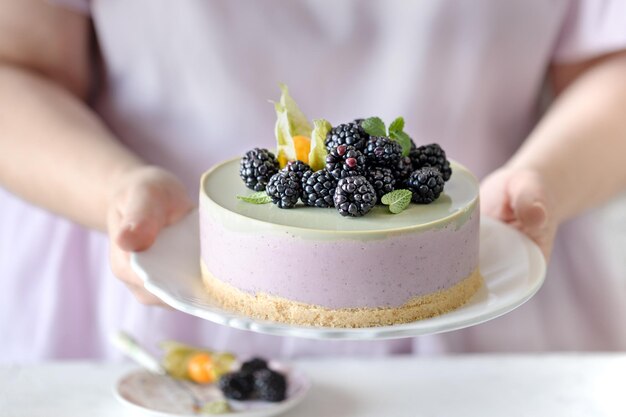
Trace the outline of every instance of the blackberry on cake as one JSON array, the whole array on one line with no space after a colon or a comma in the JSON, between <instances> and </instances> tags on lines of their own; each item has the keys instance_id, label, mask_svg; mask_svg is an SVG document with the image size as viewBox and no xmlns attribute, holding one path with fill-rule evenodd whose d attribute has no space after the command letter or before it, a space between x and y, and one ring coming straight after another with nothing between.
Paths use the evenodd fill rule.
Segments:
<instances>
[{"instance_id":1,"label":"blackberry on cake","mask_svg":"<svg viewBox=\"0 0 626 417\"><path fill-rule=\"evenodd\" d=\"M256 357L244 362L243 362L240 368L240 372L247 373L251 374L259 370L265 369L269 368L268 367L267 361L261 358Z\"/></svg>"},{"instance_id":2,"label":"blackberry on cake","mask_svg":"<svg viewBox=\"0 0 626 417\"><path fill-rule=\"evenodd\" d=\"M408 156L404 157L401 157L397 164L391 168L398 183L402 183L406 181L413 170L411 158Z\"/></svg>"},{"instance_id":3,"label":"blackberry on cake","mask_svg":"<svg viewBox=\"0 0 626 417\"><path fill-rule=\"evenodd\" d=\"M373 208L377 201L377 196L374 187L369 183L365 177L361 176L345 177L339 181L334 195L334 205L342 216L357 217L365 215Z\"/></svg>"},{"instance_id":4,"label":"blackberry on cake","mask_svg":"<svg viewBox=\"0 0 626 417\"><path fill-rule=\"evenodd\" d=\"M375 166L393 167L399 162L402 157L402 147L398 142L390 138L382 136L378 137L373 136L369 139L363 152L369 164Z\"/></svg>"},{"instance_id":5,"label":"blackberry on cake","mask_svg":"<svg viewBox=\"0 0 626 417\"><path fill-rule=\"evenodd\" d=\"M337 179L325 169L314 172L307 172L304 176L302 182L302 201L305 205L314 207L323 208L334 207L334 193L337 186Z\"/></svg>"},{"instance_id":6,"label":"blackberry on cake","mask_svg":"<svg viewBox=\"0 0 626 417\"><path fill-rule=\"evenodd\" d=\"M396 179L393 172L390 168L380 167L372 167L368 169L366 177L369 182L373 187L376 193L379 202L382 196L394 190L395 189Z\"/></svg>"},{"instance_id":7,"label":"blackberry on cake","mask_svg":"<svg viewBox=\"0 0 626 417\"><path fill-rule=\"evenodd\" d=\"M294 207L300 198L302 189L301 185L301 181L297 173L284 170L281 170L270 178L266 188L266 193L279 208L285 209Z\"/></svg>"},{"instance_id":8,"label":"blackberry on cake","mask_svg":"<svg viewBox=\"0 0 626 417\"><path fill-rule=\"evenodd\" d=\"M289 161L284 169L289 172L293 172L297 174L301 181L306 172L312 172L312 171L311 167L307 164L299 160L295 160L297 161Z\"/></svg>"},{"instance_id":9,"label":"blackberry on cake","mask_svg":"<svg viewBox=\"0 0 626 417\"><path fill-rule=\"evenodd\" d=\"M226 398L242 401L251 397L255 387L254 382L250 375L240 372L232 372L224 375L219 379L218 386Z\"/></svg>"},{"instance_id":10,"label":"blackberry on cake","mask_svg":"<svg viewBox=\"0 0 626 417\"><path fill-rule=\"evenodd\" d=\"M341 124L335 127L333 127L327 135L325 141L326 148L330 152L338 146L341 145L353 146L357 149L361 151L364 149L367 139L368 141L369 136L362 128L359 121L356 120L352 122Z\"/></svg>"},{"instance_id":11,"label":"blackberry on cake","mask_svg":"<svg viewBox=\"0 0 626 417\"><path fill-rule=\"evenodd\" d=\"M344 178L352 176L361 176L365 173L366 159L364 155L359 150L352 146L343 145L339 145L328 154L326 158L326 170L338 180Z\"/></svg>"},{"instance_id":12,"label":"blackberry on cake","mask_svg":"<svg viewBox=\"0 0 626 417\"><path fill-rule=\"evenodd\" d=\"M450 165L445 152L438 144L435 143L418 147L412 148L409 155L412 162L413 170L417 170L424 167L433 167L439 169L439 170L443 177L444 181L448 181L450 179L452 172Z\"/></svg>"},{"instance_id":13,"label":"blackberry on cake","mask_svg":"<svg viewBox=\"0 0 626 417\"><path fill-rule=\"evenodd\" d=\"M269 180L279 169L279 165L273 153L264 148L255 148L245 153L240 162L240 176L247 187L255 191L264 191Z\"/></svg>"},{"instance_id":14,"label":"blackberry on cake","mask_svg":"<svg viewBox=\"0 0 626 417\"><path fill-rule=\"evenodd\" d=\"M436 200L444 189L445 182L441 173L437 168L431 167L425 167L413 172L407 181L407 187L412 191L412 201L419 204L429 204Z\"/></svg>"},{"instance_id":15,"label":"blackberry on cake","mask_svg":"<svg viewBox=\"0 0 626 417\"><path fill-rule=\"evenodd\" d=\"M263 401L278 402L286 399L287 383L285 376L278 372L268 369L262 369L254 373L254 389L257 397Z\"/></svg>"}]
</instances>

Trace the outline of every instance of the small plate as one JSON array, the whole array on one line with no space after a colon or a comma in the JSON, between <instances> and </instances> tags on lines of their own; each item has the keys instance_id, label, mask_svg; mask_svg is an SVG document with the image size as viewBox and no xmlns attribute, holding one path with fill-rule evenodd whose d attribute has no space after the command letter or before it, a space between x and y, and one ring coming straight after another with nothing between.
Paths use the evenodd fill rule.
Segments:
<instances>
[{"instance_id":1,"label":"small plate","mask_svg":"<svg viewBox=\"0 0 626 417\"><path fill-rule=\"evenodd\" d=\"M154 374L142 369L131 371L120 378L114 388L114 395L123 404L146 415L157 417L173 417L207 415L209 414L193 414L193 402L188 392L169 377ZM228 400L233 412L226 414L238 417L268 417L278 415L285 412L300 403L305 397L311 386L310 380L301 372L278 363L272 363L271 367L286 374L288 382L287 398L283 401L275 403L255 400L247 401L240 401ZM203 386L188 382L182 382L204 403L224 399L218 387L213 384Z\"/></svg>"},{"instance_id":2,"label":"small plate","mask_svg":"<svg viewBox=\"0 0 626 417\"><path fill-rule=\"evenodd\" d=\"M485 284L465 305L449 313L410 323L387 326L350 329L322 327L299 326L260 320L222 309L212 300L202 284L199 262L200 256L198 214L197 209L180 222L164 230L149 250L131 255L132 269L143 279L146 289L174 308L210 321L235 328L269 334L319 339L339 339L362 340L387 339L417 336L461 329L488 321L509 312L523 304L537 292L543 283L546 271L545 260L539 248L523 234L509 226L490 218L481 217L480 242L480 268Z\"/></svg>"}]
</instances>

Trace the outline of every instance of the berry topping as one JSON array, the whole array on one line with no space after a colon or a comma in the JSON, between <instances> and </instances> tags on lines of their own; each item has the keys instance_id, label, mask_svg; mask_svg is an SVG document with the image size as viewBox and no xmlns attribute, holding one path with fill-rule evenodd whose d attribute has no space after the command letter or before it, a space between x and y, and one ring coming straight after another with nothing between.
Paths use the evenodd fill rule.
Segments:
<instances>
[{"instance_id":1,"label":"berry topping","mask_svg":"<svg viewBox=\"0 0 626 417\"><path fill-rule=\"evenodd\" d=\"M445 182L441 173L437 168L429 167L424 167L412 173L407 181L407 187L412 191L412 201L421 204L428 204L437 199L443 190Z\"/></svg>"},{"instance_id":2,"label":"berry topping","mask_svg":"<svg viewBox=\"0 0 626 417\"><path fill-rule=\"evenodd\" d=\"M347 177L339 180L334 196L334 205L342 216L360 217L366 214L373 208L377 201L376 192L371 184L362 176L356 176L352 177Z\"/></svg>"},{"instance_id":3,"label":"berry topping","mask_svg":"<svg viewBox=\"0 0 626 417\"><path fill-rule=\"evenodd\" d=\"M330 130L326 137L325 144L329 152L341 145L355 146L354 147L359 150L363 150L366 142L369 137L361 127L360 123L356 122L352 122L338 125Z\"/></svg>"},{"instance_id":4,"label":"berry topping","mask_svg":"<svg viewBox=\"0 0 626 417\"><path fill-rule=\"evenodd\" d=\"M411 158L407 156L408 157L402 157L394 167L392 167L392 170L396 179L400 183L406 181L413 170L412 167L412 163Z\"/></svg>"},{"instance_id":5,"label":"berry topping","mask_svg":"<svg viewBox=\"0 0 626 417\"><path fill-rule=\"evenodd\" d=\"M394 190L396 182L396 180L391 169L382 167L373 167L368 170L366 177L375 190L379 203L382 196Z\"/></svg>"},{"instance_id":6,"label":"berry topping","mask_svg":"<svg viewBox=\"0 0 626 417\"><path fill-rule=\"evenodd\" d=\"M366 156L368 163L374 166L383 166L392 167L396 165L402 156L402 148L399 143L387 137L371 137L367 143L363 154Z\"/></svg>"},{"instance_id":7,"label":"berry topping","mask_svg":"<svg viewBox=\"0 0 626 417\"><path fill-rule=\"evenodd\" d=\"M305 205L323 208L334 207L333 197L337 186L337 180L326 170L324 169L319 171L306 173L303 179L302 186L303 190L302 195L302 200Z\"/></svg>"},{"instance_id":8,"label":"berry topping","mask_svg":"<svg viewBox=\"0 0 626 417\"><path fill-rule=\"evenodd\" d=\"M424 167L433 167L439 169L439 170L443 177L444 181L448 181L450 179L452 172L449 162L446 157L445 152L437 143L427 145L418 147L410 150L410 157L412 161L413 170L417 170Z\"/></svg>"},{"instance_id":9,"label":"berry topping","mask_svg":"<svg viewBox=\"0 0 626 417\"><path fill-rule=\"evenodd\" d=\"M220 389L226 398L237 400L245 400L250 397L254 389L254 385L249 375L239 372L234 372L223 375L220 379L218 384Z\"/></svg>"},{"instance_id":10,"label":"berry topping","mask_svg":"<svg viewBox=\"0 0 626 417\"><path fill-rule=\"evenodd\" d=\"M265 401L276 402L286 399L287 381L284 375L269 369L262 369L254 373L254 387L258 398Z\"/></svg>"},{"instance_id":11,"label":"berry topping","mask_svg":"<svg viewBox=\"0 0 626 417\"><path fill-rule=\"evenodd\" d=\"M299 160L295 161L292 161L288 162L285 168L286 171L296 173L299 179L302 180L303 177L306 172L308 172L312 171L309 165Z\"/></svg>"},{"instance_id":12,"label":"berry topping","mask_svg":"<svg viewBox=\"0 0 626 417\"><path fill-rule=\"evenodd\" d=\"M326 158L326 170L330 173L337 179L364 174L366 160L363 154L353 146L340 145L331 151Z\"/></svg>"},{"instance_id":13,"label":"berry topping","mask_svg":"<svg viewBox=\"0 0 626 417\"><path fill-rule=\"evenodd\" d=\"M241 365L240 372L247 373L253 373L259 370L263 369L267 369L268 367L267 361L261 358L256 357L252 359L245 362Z\"/></svg>"},{"instance_id":14,"label":"berry topping","mask_svg":"<svg viewBox=\"0 0 626 417\"><path fill-rule=\"evenodd\" d=\"M295 206L301 194L301 181L297 173L286 171L280 171L271 177L267 185L266 192L272 198L272 202L280 208L291 208Z\"/></svg>"},{"instance_id":15,"label":"berry topping","mask_svg":"<svg viewBox=\"0 0 626 417\"><path fill-rule=\"evenodd\" d=\"M255 191L264 191L269 180L279 169L277 160L274 155L266 149L254 148L246 153L241 159L240 164L240 176L247 187Z\"/></svg>"}]
</instances>

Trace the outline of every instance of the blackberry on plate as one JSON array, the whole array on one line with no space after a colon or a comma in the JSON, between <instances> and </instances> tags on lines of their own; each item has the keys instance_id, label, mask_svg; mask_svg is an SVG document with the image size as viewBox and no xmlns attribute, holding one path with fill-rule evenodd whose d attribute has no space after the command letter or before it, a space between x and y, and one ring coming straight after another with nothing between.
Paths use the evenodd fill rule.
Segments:
<instances>
[{"instance_id":1,"label":"blackberry on plate","mask_svg":"<svg viewBox=\"0 0 626 417\"><path fill-rule=\"evenodd\" d=\"M274 155L266 149L259 148L255 148L245 153L240 162L240 176L247 187L255 191L264 191L269 180L279 169L279 165Z\"/></svg>"},{"instance_id":2,"label":"blackberry on plate","mask_svg":"<svg viewBox=\"0 0 626 417\"><path fill-rule=\"evenodd\" d=\"M297 161L289 161L286 166L285 169L287 171L296 173L300 179L301 181L305 173L312 171L312 170L309 165L299 160L295 160Z\"/></svg>"},{"instance_id":3,"label":"blackberry on plate","mask_svg":"<svg viewBox=\"0 0 626 417\"><path fill-rule=\"evenodd\" d=\"M383 195L389 193L395 189L396 179L391 169L383 167L371 167L367 172L366 178L373 187L376 193L379 202Z\"/></svg>"},{"instance_id":4,"label":"blackberry on plate","mask_svg":"<svg viewBox=\"0 0 626 417\"><path fill-rule=\"evenodd\" d=\"M323 208L334 207L334 201L333 201L335 189L337 185L337 179L325 169L314 172L306 172L302 181L302 200L305 205Z\"/></svg>"},{"instance_id":5,"label":"blackberry on plate","mask_svg":"<svg viewBox=\"0 0 626 417\"><path fill-rule=\"evenodd\" d=\"M444 181L448 181L450 179L452 172L449 161L447 160L445 152L437 143L417 147L410 150L410 157L412 161L413 170L417 170L424 167L434 167L439 169L443 177Z\"/></svg>"},{"instance_id":6,"label":"blackberry on plate","mask_svg":"<svg viewBox=\"0 0 626 417\"><path fill-rule=\"evenodd\" d=\"M408 156L406 157L402 157L395 166L392 167L392 170L396 179L398 183L404 182L409 176L413 170L411 158Z\"/></svg>"},{"instance_id":7,"label":"blackberry on plate","mask_svg":"<svg viewBox=\"0 0 626 417\"><path fill-rule=\"evenodd\" d=\"M249 376L250 375L239 372L226 373L219 379L218 386L226 398L237 400L244 400L249 399L254 389L254 383Z\"/></svg>"},{"instance_id":8,"label":"blackberry on plate","mask_svg":"<svg viewBox=\"0 0 626 417\"><path fill-rule=\"evenodd\" d=\"M268 367L267 361L261 358L255 357L245 362L241 365L240 372L245 373L252 373L259 370L263 369L267 369Z\"/></svg>"},{"instance_id":9,"label":"blackberry on plate","mask_svg":"<svg viewBox=\"0 0 626 417\"><path fill-rule=\"evenodd\" d=\"M271 198L273 203L284 209L294 207L301 195L301 181L297 173L288 171L280 171L272 176L269 181L266 188L266 192Z\"/></svg>"},{"instance_id":10,"label":"blackberry on plate","mask_svg":"<svg viewBox=\"0 0 626 417\"><path fill-rule=\"evenodd\" d=\"M337 179L353 176L364 175L366 160L363 154L353 146L339 145L328 154L326 158L326 170L330 173Z\"/></svg>"},{"instance_id":11,"label":"blackberry on plate","mask_svg":"<svg viewBox=\"0 0 626 417\"><path fill-rule=\"evenodd\" d=\"M353 121L353 122L342 124L332 128L328 133L325 140L325 144L328 151L330 152L338 146L341 145L353 146L361 152L364 148L369 135L361 128L360 121Z\"/></svg>"},{"instance_id":12,"label":"blackberry on plate","mask_svg":"<svg viewBox=\"0 0 626 417\"><path fill-rule=\"evenodd\" d=\"M368 213L373 208L377 201L377 196L374 187L369 183L365 177L361 176L355 176L344 178L339 180L334 196L334 202L337 209L342 216L360 217Z\"/></svg>"},{"instance_id":13,"label":"blackberry on plate","mask_svg":"<svg viewBox=\"0 0 626 417\"><path fill-rule=\"evenodd\" d=\"M392 167L397 164L402 157L402 147L398 142L386 137L370 137L363 152L369 164L376 166L383 166Z\"/></svg>"},{"instance_id":14,"label":"blackberry on plate","mask_svg":"<svg viewBox=\"0 0 626 417\"><path fill-rule=\"evenodd\" d=\"M445 182L441 173L437 168L431 167L424 167L412 173L407 181L407 187L412 191L412 201L421 204L428 204L437 199L443 190Z\"/></svg>"},{"instance_id":15,"label":"blackberry on plate","mask_svg":"<svg viewBox=\"0 0 626 417\"><path fill-rule=\"evenodd\" d=\"M276 402L286 399L287 383L285 376L280 373L267 369L262 369L254 373L254 386L256 394L258 398L265 401Z\"/></svg>"}]
</instances>

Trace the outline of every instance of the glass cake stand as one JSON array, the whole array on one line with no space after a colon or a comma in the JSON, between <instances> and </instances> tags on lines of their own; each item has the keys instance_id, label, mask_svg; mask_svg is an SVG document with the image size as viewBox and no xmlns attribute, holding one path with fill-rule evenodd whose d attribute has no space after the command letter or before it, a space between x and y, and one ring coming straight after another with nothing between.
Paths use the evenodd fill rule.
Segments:
<instances>
[{"instance_id":1,"label":"glass cake stand","mask_svg":"<svg viewBox=\"0 0 626 417\"><path fill-rule=\"evenodd\" d=\"M275 335L292 336L315 339L371 340L410 337L456 330L476 325L498 317L515 309L531 298L540 288L545 278L546 264L543 256L538 247L520 232L498 221L485 217L481 218L480 241L480 269L486 283L464 306L446 314L410 323L387 326L351 329L322 327L297 326L274 322L259 320L225 310L216 305L204 289L199 266L200 258L198 212L194 211L182 221L162 231L154 245L147 251L131 254L131 266L144 282L146 289L177 310L223 325L245 330Z\"/></svg>"}]
</instances>

